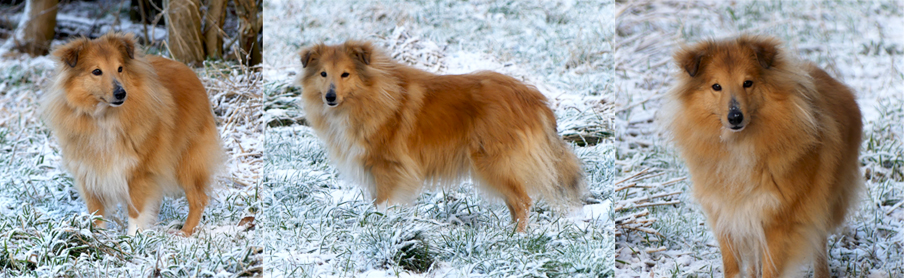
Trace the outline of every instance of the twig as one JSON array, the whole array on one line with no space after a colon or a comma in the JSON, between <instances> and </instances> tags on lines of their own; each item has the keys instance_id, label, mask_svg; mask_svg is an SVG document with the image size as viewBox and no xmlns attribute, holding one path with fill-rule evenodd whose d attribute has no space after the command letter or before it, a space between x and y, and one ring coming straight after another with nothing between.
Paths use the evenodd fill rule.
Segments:
<instances>
[{"instance_id":1,"label":"twig","mask_svg":"<svg viewBox=\"0 0 904 278\"><path fill-rule=\"evenodd\" d=\"M616 182L614 185L618 185L622 183L627 181L644 174L648 172L650 169L651 168L647 168L629 177L622 180Z\"/></svg>"},{"instance_id":2,"label":"twig","mask_svg":"<svg viewBox=\"0 0 904 278\"><path fill-rule=\"evenodd\" d=\"M678 204L682 201L667 201L665 202L655 203L635 204L634 206L628 207L617 208L616 211L624 210L629 209L633 209L647 207L656 206L673 205Z\"/></svg>"},{"instance_id":3,"label":"twig","mask_svg":"<svg viewBox=\"0 0 904 278\"><path fill-rule=\"evenodd\" d=\"M904 201L901 201L899 202L893 206L888 210L887 209L886 215L889 215L898 208L904 205Z\"/></svg>"},{"instance_id":4,"label":"twig","mask_svg":"<svg viewBox=\"0 0 904 278\"><path fill-rule=\"evenodd\" d=\"M621 187L617 187L614 191L616 192L629 188L633 187L637 185L637 183L632 183Z\"/></svg>"}]
</instances>

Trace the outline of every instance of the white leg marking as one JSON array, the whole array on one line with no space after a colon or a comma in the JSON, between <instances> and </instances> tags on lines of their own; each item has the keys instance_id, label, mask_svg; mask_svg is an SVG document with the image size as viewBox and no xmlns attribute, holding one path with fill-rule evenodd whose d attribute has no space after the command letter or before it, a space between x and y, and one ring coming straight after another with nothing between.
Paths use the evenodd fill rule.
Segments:
<instances>
[{"instance_id":1,"label":"white leg marking","mask_svg":"<svg viewBox=\"0 0 904 278\"><path fill-rule=\"evenodd\" d=\"M135 236L136 233L139 229L138 219L130 217L129 216L127 232L128 236Z\"/></svg>"}]
</instances>

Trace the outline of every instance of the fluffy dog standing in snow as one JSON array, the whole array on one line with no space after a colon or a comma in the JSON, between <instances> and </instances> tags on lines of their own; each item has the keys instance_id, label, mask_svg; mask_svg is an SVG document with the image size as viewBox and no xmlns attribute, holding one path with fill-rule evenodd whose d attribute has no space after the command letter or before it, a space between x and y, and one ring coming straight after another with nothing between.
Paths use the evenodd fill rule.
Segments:
<instances>
[{"instance_id":1,"label":"fluffy dog standing in snow","mask_svg":"<svg viewBox=\"0 0 904 278\"><path fill-rule=\"evenodd\" d=\"M830 277L826 248L828 234L840 226L858 198L862 185L858 156L862 129L861 114L850 89L813 64L797 60L779 46L780 42L773 38L745 35L738 38L720 41L704 41L681 49L673 56L683 71L677 76L678 83L671 93L674 111L670 114L672 134L691 173L694 196L701 205L720 246L725 277L785 277L809 258L814 261L815 277Z\"/></svg>"},{"instance_id":2,"label":"fluffy dog standing in snow","mask_svg":"<svg viewBox=\"0 0 904 278\"><path fill-rule=\"evenodd\" d=\"M367 43L350 41L340 45L328 46L321 44L302 50L300 54L304 71L299 80L303 88L304 109L311 125L327 146L329 155L344 176L366 186L377 204L405 202L416 196L425 182L453 185L470 174L485 188L503 198L519 231L526 229L532 194L558 205L577 205L586 189L579 160L557 134L555 117L545 98L539 91L508 76L493 72L483 72L461 75L437 75L397 63Z\"/></svg>"},{"instance_id":3,"label":"fluffy dog standing in snow","mask_svg":"<svg viewBox=\"0 0 904 278\"><path fill-rule=\"evenodd\" d=\"M43 116L51 128L62 149L64 165L74 177L79 193L86 203L89 212L105 215L118 204L125 204L129 218L127 233L133 236L137 230L148 228L157 218L163 195L183 191L189 203L189 213L181 232L187 236L193 233L209 200L208 194L214 173L222 163L222 151L215 121L205 89L195 73L182 63L160 57L144 54L136 48L134 36L111 33L96 39L78 38L53 50L53 56L58 57L56 77L43 102Z\"/></svg>"}]
</instances>

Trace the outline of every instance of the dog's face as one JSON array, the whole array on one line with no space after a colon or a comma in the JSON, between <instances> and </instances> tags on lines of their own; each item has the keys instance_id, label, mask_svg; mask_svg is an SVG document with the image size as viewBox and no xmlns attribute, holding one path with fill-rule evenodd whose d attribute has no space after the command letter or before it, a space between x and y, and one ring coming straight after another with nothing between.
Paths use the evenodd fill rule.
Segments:
<instances>
[{"instance_id":1,"label":"dog's face","mask_svg":"<svg viewBox=\"0 0 904 278\"><path fill-rule=\"evenodd\" d=\"M745 129L756 117L757 110L763 103L765 81L762 77L764 72L772 67L777 54L778 42L772 39L743 36L737 40L725 42L706 41L678 51L675 55L675 59L689 77L690 86L689 93L695 95L686 97L702 103L713 116L718 118L724 129L734 132L739 132Z\"/></svg>"},{"instance_id":2,"label":"dog's face","mask_svg":"<svg viewBox=\"0 0 904 278\"><path fill-rule=\"evenodd\" d=\"M331 46L320 44L304 50L300 52L301 61L304 71L302 78L302 84L306 101L315 101L319 99L326 107L341 107L345 103L354 100L356 93L364 93L369 80L368 69L373 51L373 47L368 43L350 41L341 45Z\"/></svg>"},{"instance_id":3,"label":"dog's face","mask_svg":"<svg viewBox=\"0 0 904 278\"><path fill-rule=\"evenodd\" d=\"M72 105L85 109L95 109L100 105L112 107L119 107L126 103L128 93L123 83L128 73L128 65L134 58L135 41L133 36L111 33L96 39L79 38L55 49L53 55L59 58L61 62L57 65L67 72L67 79L64 84L67 100Z\"/></svg>"}]
</instances>

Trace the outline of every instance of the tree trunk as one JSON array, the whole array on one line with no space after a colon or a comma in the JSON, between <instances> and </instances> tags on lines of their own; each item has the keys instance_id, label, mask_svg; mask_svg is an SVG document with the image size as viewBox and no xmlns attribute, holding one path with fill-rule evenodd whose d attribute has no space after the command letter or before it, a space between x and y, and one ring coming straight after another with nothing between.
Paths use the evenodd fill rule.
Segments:
<instances>
[{"instance_id":1,"label":"tree trunk","mask_svg":"<svg viewBox=\"0 0 904 278\"><path fill-rule=\"evenodd\" d=\"M248 66L254 66L261 62L262 47L260 39L263 22L261 15L262 2L258 0L235 0L236 13L240 21L239 42L241 49L242 63Z\"/></svg>"},{"instance_id":2,"label":"tree trunk","mask_svg":"<svg viewBox=\"0 0 904 278\"><path fill-rule=\"evenodd\" d=\"M51 43L54 36L54 29L56 25L56 20L58 0L28 0L23 15L20 20L12 40L10 40L11 48L21 52L26 53L32 56L41 56L49 53Z\"/></svg>"},{"instance_id":3,"label":"tree trunk","mask_svg":"<svg viewBox=\"0 0 904 278\"><path fill-rule=\"evenodd\" d=\"M154 20L160 12L160 11L164 6L163 0L130 0L130 10L129 14L132 22L147 24L154 24ZM165 24L165 20L160 20L157 24Z\"/></svg>"},{"instance_id":4,"label":"tree trunk","mask_svg":"<svg viewBox=\"0 0 904 278\"><path fill-rule=\"evenodd\" d=\"M223 53L223 42L222 29L225 19L225 15L227 0L209 0L207 12L205 19L205 25L203 34L205 38L205 46L207 57L216 58L221 58Z\"/></svg>"},{"instance_id":5,"label":"tree trunk","mask_svg":"<svg viewBox=\"0 0 904 278\"><path fill-rule=\"evenodd\" d=\"M165 17L167 24L167 44L173 58L187 64L196 65L203 61L205 55L202 42L201 29L200 0L169 0L165 1L166 9Z\"/></svg>"}]
</instances>

